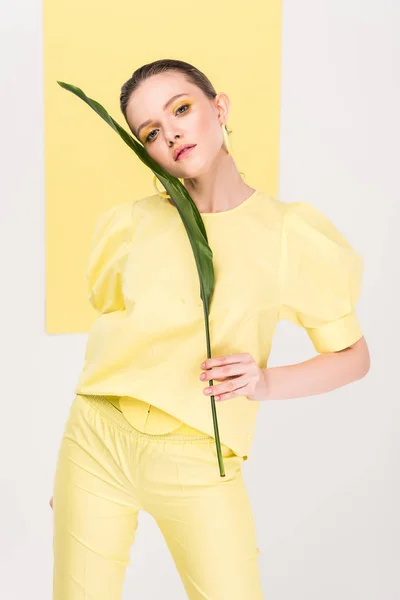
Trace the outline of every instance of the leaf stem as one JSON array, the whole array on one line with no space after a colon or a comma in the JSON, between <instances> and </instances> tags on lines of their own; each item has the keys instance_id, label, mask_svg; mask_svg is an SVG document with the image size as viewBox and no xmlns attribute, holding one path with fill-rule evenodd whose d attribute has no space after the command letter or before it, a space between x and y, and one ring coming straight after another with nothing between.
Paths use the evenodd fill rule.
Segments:
<instances>
[{"instance_id":1,"label":"leaf stem","mask_svg":"<svg viewBox=\"0 0 400 600\"><path fill-rule=\"evenodd\" d=\"M225 472L224 465L221 448L217 415L214 394L211 397L211 405L213 421L215 438L218 461L220 473L220 477L225 477ZM207 307L205 302L203 302L204 314L205 328L206 332L207 354L207 358L211 358L211 345L210 340L209 321L209 317ZM209 380L209 385L212 386L213 384L213 380Z\"/></svg>"}]
</instances>

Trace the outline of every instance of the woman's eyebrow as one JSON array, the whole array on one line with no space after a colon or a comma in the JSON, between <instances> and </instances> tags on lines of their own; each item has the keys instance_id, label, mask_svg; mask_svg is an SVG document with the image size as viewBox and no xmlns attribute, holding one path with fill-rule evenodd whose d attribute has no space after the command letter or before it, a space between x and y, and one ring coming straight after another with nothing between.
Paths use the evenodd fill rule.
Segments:
<instances>
[{"instance_id":1,"label":"woman's eyebrow","mask_svg":"<svg viewBox=\"0 0 400 600\"><path fill-rule=\"evenodd\" d=\"M182 96L188 95L188 93L181 93L176 95L175 95L168 100L163 107L163 110L166 110L171 103L176 99ZM151 119L146 121L141 124L137 131L137 136L139 136L141 129L152 122L152 120Z\"/></svg>"}]
</instances>

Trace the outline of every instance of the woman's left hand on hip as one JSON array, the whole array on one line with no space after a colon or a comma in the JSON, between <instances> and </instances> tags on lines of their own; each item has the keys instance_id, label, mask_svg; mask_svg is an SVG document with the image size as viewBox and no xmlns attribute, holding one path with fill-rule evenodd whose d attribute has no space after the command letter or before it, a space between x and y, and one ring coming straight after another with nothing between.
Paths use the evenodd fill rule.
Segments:
<instances>
[{"instance_id":1,"label":"woman's left hand on hip","mask_svg":"<svg viewBox=\"0 0 400 600\"><path fill-rule=\"evenodd\" d=\"M218 385L207 386L203 391L205 395L209 396L214 395L216 401L223 401L238 396L245 396L250 400L261 401L267 399L267 386L266 375L267 369L261 369L252 356L248 353L241 353L206 359L201 365L202 373L199 378L202 380L215 380L223 382Z\"/></svg>"}]
</instances>

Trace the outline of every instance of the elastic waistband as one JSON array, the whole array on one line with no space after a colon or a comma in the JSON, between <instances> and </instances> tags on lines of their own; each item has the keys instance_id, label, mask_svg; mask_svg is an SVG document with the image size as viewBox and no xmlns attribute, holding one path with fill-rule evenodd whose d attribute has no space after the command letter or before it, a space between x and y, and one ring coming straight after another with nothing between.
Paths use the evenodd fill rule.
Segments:
<instances>
[{"instance_id":1,"label":"elastic waistband","mask_svg":"<svg viewBox=\"0 0 400 600\"><path fill-rule=\"evenodd\" d=\"M76 394L76 396L82 399L101 414L106 419L111 422L117 427L137 437L155 440L162 440L191 441L206 440L214 439L206 433L197 434L197 430L184 423L176 430L169 433L159 434L151 434L143 432L137 429L126 420L122 412L111 403L106 397L98 395L86 395Z\"/></svg>"}]
</instances>

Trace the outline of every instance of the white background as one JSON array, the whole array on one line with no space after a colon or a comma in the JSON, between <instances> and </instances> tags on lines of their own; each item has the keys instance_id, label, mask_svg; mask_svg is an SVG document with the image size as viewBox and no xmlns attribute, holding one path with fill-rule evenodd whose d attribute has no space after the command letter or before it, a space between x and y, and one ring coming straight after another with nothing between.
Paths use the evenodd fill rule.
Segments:
<instances>
[{"instance_id":1,"label":"white background","mask_svg":"<svg viewBox=\"0 0 400 600\"><path fill-rule=\"evenodd\" d=\"M271 402L260 408L258 426L250 460L243 467L255 514L265 599L280 600L399 600L400 519L399 450L399 297L400 213L399 209L400 5L396 0L284 0L283 5L283 35L279 198L286 201L308 200L330 217L365 258L364 283L358 313L371 352L372 366L367 378L321 397ZM0 596L8 600L32 598L52 599L52 512L49 506L58 447L83 359L87 335L46 335L45 330L45 290L42 29L41 3L36 0L20 0L0 7L1 282L1 366L2 384L0 426L1 475ZM142 512L126 580L124 599L185 599L185 593L162 537L152 517ZM294 325L283 322L278 327L270 365L298 362L315 354L306 334Z\"/></svg>"}]
</instances>

